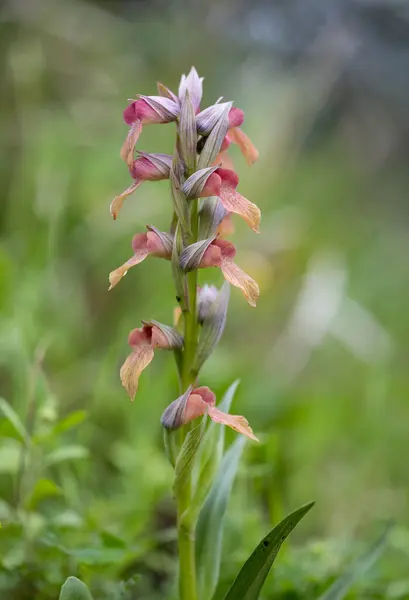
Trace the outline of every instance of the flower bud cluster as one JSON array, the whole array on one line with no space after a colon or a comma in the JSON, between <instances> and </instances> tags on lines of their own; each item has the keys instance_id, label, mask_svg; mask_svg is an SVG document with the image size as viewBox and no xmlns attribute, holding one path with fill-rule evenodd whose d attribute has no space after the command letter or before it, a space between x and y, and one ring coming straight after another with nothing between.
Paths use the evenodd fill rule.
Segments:
<instances>
[{"instance_id":1,"label":"flower bud cluster","mask_svg":"<svg viewBox=\"0 0 409 600\"><path fill-rule=\"evenodd\" d=\"M241 129L245 114L230 102L218 102L201 111L203 80L193 67L188 75L182 75L177 94L159 82L157 96L138 95L124 111L124 119L130 128L120 154L127 165L132 182L126 190L113 199L110 210L114 220L118 217L124 202L143 182L169 179L173 206L172 226L169 232L163 232L150 225L145 232L135 234L132 241L133 256L109 274L110 289L117 285L128 271L151 255L171 261L179 310L175 326L171 327L152 320L142 322L142 327L132 330L128 340L132 351L123 364L120 374L122 382L132 400L137 392L140 374L149 365L157 348L174 351L183 394L168 406L162 417L162 425L170 431L206 414L215 422L224 424L251 438L256 439L245 417L226 414L217 408L215 395L209 388L198 386L197 381L201 367L211 354L222 335L226 320L230 289L230 284L240 289L249 304L254 307L260 292L257 283L235 263L236 247L224 238L224 233L232 229L231 215L239 215L255 232L259 231L260 209L237 191L239 179L232 165L226 153L231 143L237 144L249 165L258 158L258 151ZM144 126L164 123L176 123L176 141L173 155L143 152L136 149ZM212 267L219 268L226 282L219 290L213 286L198 287L197 271Z\"/></svg>"}]
</instances>

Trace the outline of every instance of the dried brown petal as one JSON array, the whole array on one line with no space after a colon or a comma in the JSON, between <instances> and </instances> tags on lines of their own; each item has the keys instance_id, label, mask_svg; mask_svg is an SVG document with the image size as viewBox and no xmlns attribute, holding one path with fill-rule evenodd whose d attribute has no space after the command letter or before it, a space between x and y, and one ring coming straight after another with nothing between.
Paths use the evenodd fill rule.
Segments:
<instances>
[{"instance_id":1,"label":"dried brown petal","mask_svg":"<svg viewBox=\"0 0 409 600\"><path fill-rule=\"evenodd\" d=\"M255 232L259 233L259 228L261 216L260 209L253 203L237 192L234 187L222 185L220 196L221 201L225 209L229 212L235 213L242 217Z\"/></svg>"},{"instance_id":2,"label":"dried brown petal","mask_svg":"<svg viewBox=\"0 0 409 600\"><path fill-rule=\"evenodd\" d=\"M251 141L249 137L238 127L234 127L229 130L229 137L233 143L237 144L248 165L250 166L256 162L259 156L259 152Z\"/></svg>"},{"instance_id":3,"label":"dried brown petal","mask_svg":"<svg viewBox=\"0 0 409 600\"><path fill-rule=\"evenodd\" d=\"M136 120L131 126L130 129L121 149L120 154L121 158L126 162L129 167L131 167L133 163L134 155L134 150L140 136L142 129L142 124L140 120Z\"/></svg>"},{"instance_id":4,"label":"dried brown petal","mask_svg":"<svg viewBox=\"0 0 409 600\"><path fill-rule=\"evenodd\" d=\"M122 265L113 271L109 275L109 281L110 285L109 290L110 290L119 283L120 280L125 276L129 269L139 264L147 257L149 253L146 248L139 250L129 259Z\"/></svg>"},{"instance_id":5,"label":"dried brown petal","mask_svg":"<svg viewBox=\"0 0 409 600\"><path fill-rule=\"evenodd\" d=\"M122 207L124 201L127 197L133 193L142 182L140 181L135 181L121 194L115 197L112 201L110 205L110 213L115 221Z\"/></svg>"},{"instance_id":6,"label":"dried brown petal","mask_svg":"<svg viewBox=\"0 0 409 600\"><path fill-rule=\"evenodd\" d=\"M217 407L211 406L208 409L209 418L216 422L227 426L239 433L244 435L255 441L259 441L257 437L254 434L246 418L238 415L231 415L220 411Z\"/></svg>"},{"instance_id":7,"label":"dried brown petal","mask_svg":"<svg viewBox=\"0 0 409 600\"><path fill-rule=\"evenodd\" d=\"M226 280L233 285L241 289L247 301L251 306L255 307L259 294L259 285L237 265L231 259L225 259L222 261L221 268L222 272Z\"/></svg>"},{"instance_id":8,"label":"dried brown petal","mask_svg":"<svg viewBox=\"0 0 409 600\"><path fill-rule=\"evenodd\" d=\"M149 365L153 358L154 354L152 347L148 343L135 348L131 354L127 358L121 368L120 372L120 376L122 384L125 388L131 400L133 400L137 391L139 378L142 371Z\"/></svg>"}]
</instances>

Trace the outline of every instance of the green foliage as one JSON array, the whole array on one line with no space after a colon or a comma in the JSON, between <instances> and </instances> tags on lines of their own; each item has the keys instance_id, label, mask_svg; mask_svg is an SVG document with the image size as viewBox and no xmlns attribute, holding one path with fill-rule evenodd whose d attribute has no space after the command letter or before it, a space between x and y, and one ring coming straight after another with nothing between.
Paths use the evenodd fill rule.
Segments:
<instances>
[{"instance_id":1,"label":"green foliage","mask_svg":"<svg viewBox=\"0 0 409 600\"><path fill-rule=\"evenodd\" d=\"M221 462L220 467L205 503L200 512L196 533L196 558L198 581L199 597L204 600L213 596L219 578L222 548L224 519L231 490L239 465L240 458L246 439L240 435L226 452Z\"/></svg>"},{"instance_id":2,"label":"green foliage","mask_svg":"<svg viewBox=\"0 0 409 600\"><path fill-rule=\"evenodd\" d=\"M59 600L92 600L92 596L87 587L84 583L77 578L70 576L63 585L60 593Z\"/></svg>"},{"instance_id":3,"label":"green foliage","mask_svg":"<svg viewBox=\"0 0 409 600\"><path fill-rule=\"evenodd\" d=\"M257 600L267 576L284 541L299 522L312 507L315 502L311 502L293 512L289 515L270 532L260 543L243 566L228 592L224 600Z\"/></svg>"}]
</instances>

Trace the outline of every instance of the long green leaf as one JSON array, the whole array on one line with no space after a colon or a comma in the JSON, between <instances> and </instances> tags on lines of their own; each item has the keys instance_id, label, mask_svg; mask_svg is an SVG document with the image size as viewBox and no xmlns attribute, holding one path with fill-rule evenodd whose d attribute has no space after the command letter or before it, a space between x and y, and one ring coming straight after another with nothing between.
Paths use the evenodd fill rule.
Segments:
<instances>
[{"instance_id":1,"label":"long green leaf","mask_svg":"<svg viewBox=\"0 0 409 600\"><path fill-rule=\"evenodd\" d=\"M289 515L282 521L263 539L245 563L239 573L226 595L224 600L257 600L262 587L271 567L273 564L282 544L298 523L313 506L315 502L310 502L295 511Z\"/></svg>"},{"instance_id":2,"label":"long green leaf","mask_svg":"<svg viewBox=\"0 0 409 600\"><path fill-rule=\"evenodd\" d=\"M3 414L6 419L10 422L16 432L27 445L30 443L30 437L24 425L19 416L14 409L5 399L0 397L0 410Z\"/></svg>"},{"instance_id":3,"label":"long green leaf","mask_svg":"<svg viewBox=\"0 0 409 600\"><path fill-rule=\"evenodd\" d=\"M198 587L200 600L207 600L212 597L217 585L219 576L223 534L223 523L229 497L237 471L245 440L244 436L239 436L226 452L222 460L216 477L209 494L199 516L196 533L196 560L198 575Z\"/></svg>"},{"instance_id":4,"label":"long green leaf","mask_svg":"<svg viewBox=\"0 0 409 600\"><path fill-rule=\"evenodd\" d=\"M93 600L90 592L87 586L81 581L75 577L71 577L66 580L61 589L60 593L59 600Z\"/></svg>"},{"instance_id":5,"label":"long green leaf","mask_svg":"<svg viewBox=\"0 0 409 600\"><path fill-rule=\"evenodd\" d=\"M378 540L377 539L371 547L364 553L347 569L345 573L334 582L329 589L320 596L318 600L342 600L345 596L355 581L368 570L372 567L372 566L379 558L383 552L387 542L391 528L391 524L389 524L384 531Z\"/></svg>"}]
</instances>

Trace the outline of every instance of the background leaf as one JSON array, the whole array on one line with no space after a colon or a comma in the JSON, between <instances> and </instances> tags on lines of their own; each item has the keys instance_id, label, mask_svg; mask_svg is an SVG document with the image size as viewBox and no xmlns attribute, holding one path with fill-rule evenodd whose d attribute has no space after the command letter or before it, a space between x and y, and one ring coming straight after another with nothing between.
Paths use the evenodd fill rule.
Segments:
<instances>
[{"instance_id":1,"label":"background leaf","mask_svg":"<svg viewBox=\"0 0 409 600\"><path fill-rule=\"evenodd\" d=\"M87 586L81 581L75 577L70 576L63 585L60 593L59 600L93 600L90 592Z\"/></svg>"},{"instance_id":2,"label":"background leaf","mask_svg":"<svg viewBox=\"0 0 409 600\"><path fill-rule=\"evenodd\" d=\"M260 543L243 566L224 599L227 600L257 600L262 587L272 565L280 549L282 544L298 523L313 506L315 502L310 502L290 514L273 529Z\"/></svg>"},{"instance_id":3,"label":"background leaf","mask_svg":"<svg viewBox=\"0 0 409 600\"><path fill-rule=\"evenodd\" d=\"M10 422L15 430L19 435L24 442L28 445L30 441L30 437L22 421L11 405L3 398L0 397L0 410L3 414L6 419Z\"/></svg>"},{"instance_id":4,"label":"background leaf","mask_svg":"<svg viewBox=\"0 0 409 600\"><path fill-rule=\"evenodd\" d=\"M372 567L372 566L379 558L383 552L387 543L390 531L392 527L390 523L378 540L348 568L346 572L338 578L326 592L320 596L318 600L340 600L344 598L355 581L368 570Z\"/></svg>"},{"instance_id":5,"label":"background leaf","mask_svg":"<svg viewBox=\"0 0 409 600\"><path fill-rule=\"evenodd\" d=\"M221 462L218 473L210 491L209 495L200 513L196 533L196 557L199 597L203 600L211 598L216 588L219 576L223 535L223 523L228 501L246 439L240 435L225 454Z\"/></svg>"}]
</instances>

